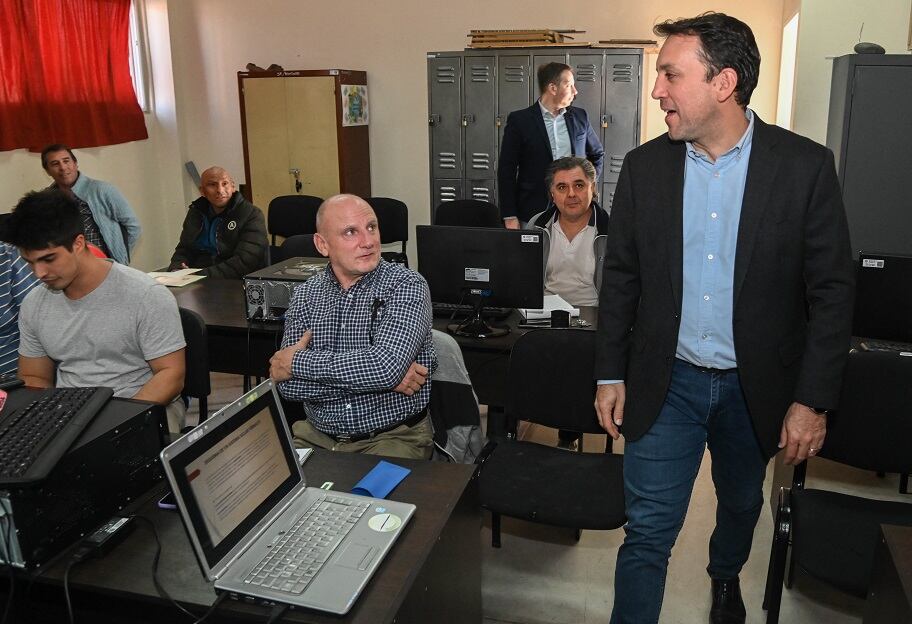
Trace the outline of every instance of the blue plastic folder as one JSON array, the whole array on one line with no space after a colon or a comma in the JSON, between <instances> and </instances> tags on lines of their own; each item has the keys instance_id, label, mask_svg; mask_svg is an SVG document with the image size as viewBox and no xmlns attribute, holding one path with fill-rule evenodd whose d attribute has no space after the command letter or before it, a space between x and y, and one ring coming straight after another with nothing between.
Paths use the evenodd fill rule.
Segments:
<instances>
[{"instance_id":1,"label":"blue plastic folder","mask_svg":"<svg viewBox=\"0 0 912 624\"><path fill-rule=\"evenodd\" d=\"M383 499L409 474L411 470L382 460L352 488L352 493L360 495Z\"/></svg>"}]
</instances>

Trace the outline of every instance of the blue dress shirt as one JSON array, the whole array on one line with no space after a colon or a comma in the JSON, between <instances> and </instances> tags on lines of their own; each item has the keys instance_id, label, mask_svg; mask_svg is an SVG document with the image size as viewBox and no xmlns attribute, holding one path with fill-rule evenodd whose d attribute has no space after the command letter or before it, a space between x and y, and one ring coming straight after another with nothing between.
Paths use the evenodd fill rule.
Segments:
<instances>
[{"instance_id":1,"label":"blue dress shirt","mask_svg":"<svg viewBox=\"0 0 912 624\"><path fill-rule=\"evenodd\" d=\"M690 143L686 143L685 177L683 195L683 273L681 322L679 330L676 357L696 365L718 369L737 368L732 324L733 304L733 283L738 230L752 141L754 114L747 108L748 127L738 143L714 162Z\"/></svg>"},{"instance_id":2,"label":"blue dress shirt","mask_svg":"<svg viewBox=\"0 0 912 624\"><path fill-rule=\"evenodd\" d=\"M738 229L751 149L754 120L752 110L745 109L748 126L738 143L713 163L707 155L700 152L690 142L686 143L685 179L683 193L683 257L682 306L676 357L696 365L716 369L737 368L732 324L734 271ZM624 380L599 380L598 384L619 383Z\"/></svg>"},{"instance_id":3,"label":"blue dress shirt","mask_svg":"<svg viewBox=\"0 0 912 624\"><path fill-rule=\"evenodd\" d=\"M559 109L557 115L552 115L550 111L539 101L539 105L541 109L544 123L546 128L552 153L553 160L563 157L572 155L571 144L565 117L566 112L566 108Z\"/></svg>"}]
</instances>

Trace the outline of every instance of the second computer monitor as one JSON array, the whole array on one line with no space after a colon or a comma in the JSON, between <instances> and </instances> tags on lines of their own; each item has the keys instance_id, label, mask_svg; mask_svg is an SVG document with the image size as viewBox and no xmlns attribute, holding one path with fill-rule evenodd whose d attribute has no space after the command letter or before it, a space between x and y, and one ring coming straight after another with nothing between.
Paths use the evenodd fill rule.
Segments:
<instances>
[{"instance_id":1,"label":"second computer monitor","mask_svg":"<svg viewBox=\"0 0 912 624\"><path fill-rule=\"evenodd\" d=\"M429 284L432 301L443 303L473 303L480 295L483 305L511 308L543 308L543 244L541 231L535 230L514 230L502 228L477 228L446 226L417 226L418 268Z\"/></svg>"}]
</instances>

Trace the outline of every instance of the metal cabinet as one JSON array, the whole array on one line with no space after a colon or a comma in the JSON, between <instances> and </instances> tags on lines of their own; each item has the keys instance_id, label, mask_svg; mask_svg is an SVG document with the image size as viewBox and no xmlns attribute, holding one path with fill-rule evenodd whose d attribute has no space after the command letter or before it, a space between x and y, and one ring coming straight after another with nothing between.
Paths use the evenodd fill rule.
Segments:
<instances>
[{"instance_id":1,"label":"metal cabinet","mask_svg":"<svg viewBox=\"0 0 912 624\"><path fill-rule=\"evenodd\" d=\"M441 202L459 199L482 199L497 204L496 167L506 119L510 112L527 107L538 98L535 69L546 62L563 62L573 67L578 93L574 105L585 109L594 128L606 150L603 178L598 182L602 192L602 204L609 210L623 157L639 143L642 51L638 49L556 48L514 48L427 53L431 195L432 213Z\"/></svg>"},{"instance_id":2,"label":"metal cabinet","mask_svg":"<svg viewBox=\"0 0 912 624\"><path fill-rule=\"evenodd\" d=\"M857 256L860 251L912 255L912 201L907 184L912 165L912 117L909 113L909 98L912 93L912 56L905 54L874 55L870 54L853 54L834 58L826 144L834 153L848 221L853 252Z\"/></svg>"}]
</instances>

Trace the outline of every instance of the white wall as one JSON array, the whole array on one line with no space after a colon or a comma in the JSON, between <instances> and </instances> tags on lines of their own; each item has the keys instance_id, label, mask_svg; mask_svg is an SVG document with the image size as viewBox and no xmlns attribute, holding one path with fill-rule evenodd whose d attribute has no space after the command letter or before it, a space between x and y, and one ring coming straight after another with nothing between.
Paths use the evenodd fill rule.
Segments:
<instances>
[{"instance_id":1,"label":"white wall","mask_svg":"<svg viewBox=\"0 0 912 624\"><path fill-rule=\"evenodd\" d=\"M879 43L890 53L907 53L910 18L910 0L801 0L797 58L793 131L825 144L833 61L827 58L853 53L853 47L858 41L859 30L864 22L863 41Z\"/></svg>"}]
</instances>

